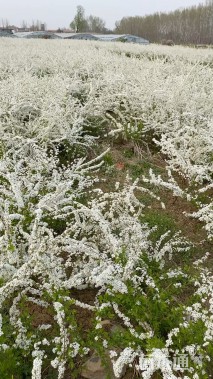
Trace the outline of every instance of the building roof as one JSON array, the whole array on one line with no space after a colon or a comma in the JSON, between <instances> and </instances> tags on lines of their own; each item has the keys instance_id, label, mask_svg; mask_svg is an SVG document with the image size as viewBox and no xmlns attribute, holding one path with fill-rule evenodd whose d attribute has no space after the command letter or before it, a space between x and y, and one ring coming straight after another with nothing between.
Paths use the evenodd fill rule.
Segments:
<instances>
[{"instance_id":1,"label":"building roof","mask_svg":"<svg viewBox=\"0 0 213 379\"><path fill-rule=\"evenodd\" d=\"M62 38L67 39L88 39L93 40L110 41L134 42L136 43L147 44L150 42L149 41L141 37L136 36L127 34L117 35L119 34L104 34L84 33L57 33L58 36L59 34Z\"/></svg>"},{"instance_id":2,"label":"building roof","mask_svg":"<svg viewBox=\"0 0 213 379\"><path fill-rule=\"evenodd\" d=\"M12 33L0 30L0 37L7 37L12 38L17 37Z\"/></svg>"},{"instance_id":3,"label":"building roof","mask_svg":"<svg viewBox=\"0 0 213 379\"><path fill-rule=\"evenodd\" d=\"M100 39L96 36L90 33L70 33L70 35L63 38L66 39L75 39L92 40L98 40Z\"/></svg>"},{"instance_id":4,"label":"building roof","mask_svg":"<svg viewBox=\"0 0 213 379\"><path fill-rule=\"evenodd\" d=\"M127 34L117 35L119 34L106 34L104 35L99 35L99 39L105 41L114 41L131 42L142 43L146 44L150 42L149 41L141 37L133 35Z\"/></svg>"},{"instance_id":5,"label":"building roof","mask_svg":"<svg viewBox=\"0 0 213 379\"><path fill-rule=\"evenodd\" d=\"M105 41L109 41L114 42L112 41L129 42L143 44L149 44L149 41L141 37L128 34L106 34L84 33L66 33L62 32L60 33L44 31L40 31L38 32L18 32L14 34L17 36L23 38L51 38L49 39L56 38L68 39L83 40L88 40Z\"/></svg>"},{"instance_id":6,"label":"building roof","mask_svg":"<svg viewBox=\"0 0 213 379\"><path fill-rule=\"evenodd\" d=\"M20 32L14 33L17 37L24 38L35 38L52 39L58 39L61 37L55 34L57 33L53 33L45 31L33 31L31 32Z\"/></svg>"},{"instance_id":7,"label":"building roof","mask_svg":"<svg viewBox=\"0 0 213 379\"><path fill-rule=\"evenodd\" d=\"M12 33L13 28L11 27L0 27L0 31L6 31Z\"/></svg>"}]
</instances>

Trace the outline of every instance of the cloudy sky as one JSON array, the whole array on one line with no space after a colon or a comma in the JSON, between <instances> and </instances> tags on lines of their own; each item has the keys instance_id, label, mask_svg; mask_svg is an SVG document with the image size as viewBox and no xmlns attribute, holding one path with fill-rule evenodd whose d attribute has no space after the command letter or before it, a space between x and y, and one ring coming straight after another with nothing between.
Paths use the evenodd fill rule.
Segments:
<instances>
[{"instance_id":1,"label":"cloudy sky","mask_svg":"<svg viewBox=\"0 0 213 379\"><path fill-rule=\"evenodd\" d=\"M85 9L87 15L93 14L104 19L108 28L113 28L115 21L120 19L125 16L144 15L162 11L169 11L194 5L198 5L203 0L121 0L42 0L0 0L0 24L2 19L7 19L10 24L14 24L18 26L25 20L29 23L37 19L47 23L48 28L68 27L75 14L77 4L78 5L82 5Z\"/></svg>"}]
</instances>

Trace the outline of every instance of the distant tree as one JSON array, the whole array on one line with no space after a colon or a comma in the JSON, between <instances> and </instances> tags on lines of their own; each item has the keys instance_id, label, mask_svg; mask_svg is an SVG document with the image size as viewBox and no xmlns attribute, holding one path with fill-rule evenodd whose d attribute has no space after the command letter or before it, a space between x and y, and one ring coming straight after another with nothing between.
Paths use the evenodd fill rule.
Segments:
<instances>
[{"instance_id":1,"label":"distant tree","mask_svg":"<svg viewBox=\"0 0 213 379\"><path fill-rule=\"evenodd\" d=\"M23 29L27 29L28 26L27 21L23 20L21 24L21 28Z\"/></svg>"},{"instance_id":2,"label":"distant tree","mask_svg":"<svg viewBox=\"0 0 213 379\"><path fill-rule=\"evenodd\" d=\"M106 30L105 25L105 21L99 17L91 15L86 19L87 23L88 29L87 31L91 32L100 33L104 33Z\"/></svg>"},{"instance_id":3,"label":"distant tree","mask_svg":"<svg viewBox=\"0 0 213 379\"><path fill-rule=\"evenodd\" d=\"M39 20L36 21L36 23L33 19L31 26L28 28L32 31L42 31L46 30L46 23Z\"/></svg>"},{"instance_id":4,"label":"distant tree","mask_svg":"<svg viewBox=\"0 0 213 379\"><path fill-rule=\"evenodd\" d=\"M36 22L36 31L42 30L41 29L41 23L38 19Z\"/></svg>"},{"instance_id":5,"label":"distant tree","mask_svg":"<svg viewBox=\"0 0 213 379\"><path fill-rule=\"evenodd\" d=\"M115 31L118 32L119 32L121 28L122 28L121 23L123 19L121 20L119 20L115 22Z\"/></svg>"},{"instance_id":6,"label":"distant tree","mask_svg":"<svg viewBox=\"0 0 213 379\"><path fill-rule=\"evenodd\" d=\"M31 31L35 31L36 25L35 27L35 22L36 21L32 20L32 23L29 28Z\"/></svg>"},{"instance_id":7,"label":"distant tree","mask_svg":"<svg viewBox=\"0 0 213 379\"><path fill-rule=\"evenodd\" d=\"M80 5L78 5L77 8L76 14L73 20L70 24L71 29L75 30L76 33L80 32L84 32L87 31L88 27L86 18L85 17L85 12L84 8Z\"/></svg>"},{"instance_id":8,"label":"distant tree","mask_svg":"<svg viewBox=\"0 0 213 379\"><path fill-rule=\"evenodd\" d=\"M3 19L2 17L1 21L1 25L3 28L7 28L9 26L9 22L8 19Z\"/></svg>"}]
</instances>

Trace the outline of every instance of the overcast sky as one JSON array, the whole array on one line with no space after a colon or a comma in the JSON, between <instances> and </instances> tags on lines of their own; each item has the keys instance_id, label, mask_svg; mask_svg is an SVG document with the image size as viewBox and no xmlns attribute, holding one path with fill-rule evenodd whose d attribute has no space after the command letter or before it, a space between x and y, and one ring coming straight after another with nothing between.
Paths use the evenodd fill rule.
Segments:
<instances>
[{"instance_id":1,"label":"overcast sky","mask_svg":"<svg viewBox=\"0 0 213 379\"><path fill-rule=\"evenodd\" d=\"M202 0L125 0L46 0L0 0L0 24L2 19L7 19L9 23L19 26L24 19L30 23L37 19L47 23L47 27L50 29L61 27L68 27L75 14L77 4L78 5L82 5L85 9L87 15L93 14L104 19L108 28L113 28L115 21L120 19L125 16L144 15L162 11L169 11L198 4L202 2Z\"/></svg>"}]
</instances>

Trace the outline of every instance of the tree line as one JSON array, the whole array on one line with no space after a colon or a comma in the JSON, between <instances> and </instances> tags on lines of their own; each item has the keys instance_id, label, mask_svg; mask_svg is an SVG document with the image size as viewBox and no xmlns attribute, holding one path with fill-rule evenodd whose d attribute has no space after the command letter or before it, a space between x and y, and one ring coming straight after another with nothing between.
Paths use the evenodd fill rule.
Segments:
<instances>
[{"instance_id":1,"label":"tree line","mask_svg":"<svg viewBox=\"0 0 213 379\"><path fill-rule=\"evenodd\" d=\"M79 32L88 32L101 33L105 33L110 32L105 26L105 21L99 17L92 15L86 17L84 8L80 5L77 6L76 14L74 18L70 24L71 29L78 33Z\"/></svg>"},{"instance_id":2,"label":"tree line","mask_svg":"<svg viewBox=\"0 0 213 379\"><path fill-rule=\"evenodd\" d=\"M155 14L145 16L125 17L116 22L115 32L121 34L131 34L143 37L149 40L150 42L159 43L165 42L171 40L176 44L213 44L213 0L212 0L200 5L177 10L167 13L153 13Z\"/></svg>"},{"instance_id":3,"label":"tree line","mask_svg":"<svg viewBox=\"0 0 213 379\"><path fill-rule=\"evenodd\" d=\"M39 20L34 21L34 20L30 23L24 20L22 21L21 26L20 28L16 27L15 27L9 23L8 19L3 19L3 17L0 21L0 27L4 28L19 29L25 30L28 31L45 31L47 26L47 24L46 23Z\"/></svg>"}]
</instances>

